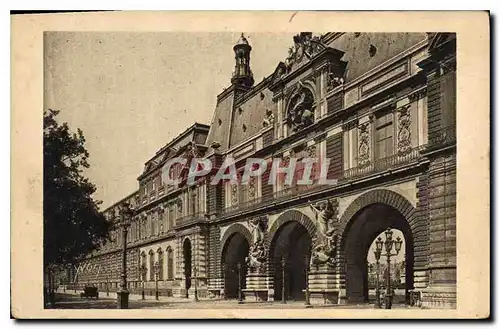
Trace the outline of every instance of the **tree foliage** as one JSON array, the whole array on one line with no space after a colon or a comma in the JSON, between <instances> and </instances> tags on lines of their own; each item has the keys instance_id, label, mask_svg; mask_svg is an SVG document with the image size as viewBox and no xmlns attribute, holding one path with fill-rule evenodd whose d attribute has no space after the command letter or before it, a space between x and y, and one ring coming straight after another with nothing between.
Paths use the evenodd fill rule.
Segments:
<instances>
[{"instance_id":1,"label":"tree foliage","mask_svg":"<svg viewBox=\"0 0 500 329\"><path fill-rule=\"evenodd\" d=\"M43 203L44 219L44 266L55 266L75 263L78 259L99 247L108 238L109 224L99 209L100 202L93 199L92 195L96 190L96 186L83 176L83 170L89 167L88 160L89 154L85 147L85 139L82 131L78 128L77 133L72 133L66 123L59 124L55 118L59 112L51 109L44 112L43 131L44 169L44 199Z\"/></svg>"}]
</instances>

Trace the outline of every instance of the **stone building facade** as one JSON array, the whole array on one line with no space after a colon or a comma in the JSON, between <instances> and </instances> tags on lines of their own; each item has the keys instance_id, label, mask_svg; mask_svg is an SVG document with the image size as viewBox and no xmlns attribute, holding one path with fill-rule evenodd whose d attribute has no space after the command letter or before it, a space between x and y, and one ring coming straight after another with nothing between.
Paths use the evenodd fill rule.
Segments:
<instances>
[{"instance_id":1,"label":"stone building facade","mask_svg":"<svg viewBox=\"0 0 500 329\"><path fill-rule=\"evenodd\" d=\"M134 293L154 294L155 283L154 263L158 264L159 295L193 297L195 285L200 297L236 298L240 284L247 300L302 299L308 281L312 303L360 303L368 300L368 271L366 257L372 241L388 227L399 229L405 237L405 283L408 293L417 293L424 307L456 307L456 82L455 78L456 40L454 33L328 33L318 36L303 31L293 38L289 52L271 74L256 84L253 78L250 59L251 47L243 35L234 46L235 68L228 87L218 97L211 125L195 124L158 151L146 164L143 172L138 178L139 190L104 211L110 221L117 221L120 203L129 202L136 212L129 229L127 262L129 289ZM211 177L227 156L234 158L239 171L247 158L282 158L284 164L292 157L330 158L327 178L339 180L336 185L319 185L315 179L311 185L267 184L270 165L261 177L252 178L247 185L209 184ZM118 289L121 259L120 231L112 231L110 242L81 262L75 284L97 284L101 291ZM172 157L201 157L212 161L214 171L190 187L183 181L177 186L166 186L161 178L163 164ZM173 166L172 173L185 178L185 169ZM297 165L295 173L304 172L304 166Z\"/></svg>"}]
</instances>

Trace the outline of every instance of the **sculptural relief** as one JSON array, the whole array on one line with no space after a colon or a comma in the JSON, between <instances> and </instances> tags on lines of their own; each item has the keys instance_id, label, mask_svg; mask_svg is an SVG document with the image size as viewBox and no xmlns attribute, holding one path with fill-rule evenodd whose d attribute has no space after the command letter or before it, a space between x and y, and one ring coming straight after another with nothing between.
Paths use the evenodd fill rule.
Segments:
<instances>
[{"instance_id":1,"label":"sculptural relief","mask_svg":"<svg viewBox=\"0 0 500 329\"><path fill-rule=\"evenodd\" d=\"M398 123L398 129L397 142L398 154L406 154L411 148L411 118L409 109L409 105L403 107L399 110Z\"/></svg>"},{"instance_id":2,"label":"sculptural relief","mask_svg":"<svg viewBox=\"0 0 500 329\"><path fill-rule=\"evenodd\" d=\"M359 135L358 158L358 163L360 166L364 166L369 164L370 162L370 142L369 123L366 123L359 126Z\"/></svg>"},{"instance_id":3,"label":"sculptural relief","mask_svg":"<svg viewBox=\"0 0 500 329\"><path fill-rule=\"evenodd\" d=\"M292 95L287 114L287 120L289 124L293 131L297 131L314 123L314 115L313 104L314 100L312 92L307 88L300 81L297 88L298 90Z\"/></svg>"},{"instance_id":4,"label":"sculptural relief","mask_svg":"<svg viewBox=\"0 0 500 329\"><path fill-rule=\"evenodd\" d=\"M267 253L264 245L264 241L265 233L267 229L268 220L267 216L261 216L248 221L249 226L252 228L252 245L250 246L248 258L247 256L246 260L247 266L251 269L258 272L264 270L264 264L267 259Z\"/></svg>"}]
</instances>

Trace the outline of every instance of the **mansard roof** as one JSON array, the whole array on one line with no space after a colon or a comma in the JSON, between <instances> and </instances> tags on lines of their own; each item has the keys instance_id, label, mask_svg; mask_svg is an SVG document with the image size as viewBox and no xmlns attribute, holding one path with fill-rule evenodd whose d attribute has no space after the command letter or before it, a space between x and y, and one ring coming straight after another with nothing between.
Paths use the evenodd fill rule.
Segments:
<instances>
[{"instance_id":1,"label":"mansard roof","mask_svg":"<svg viewBox=\"0 0 500 329\"><path fill-rule=\"evenodd\" d=\"M140 180L159 167L168 159L177 155L190 144L193 143L199 148L206 148L205 144L207 135L210 127L207 125L195 122L195 123L164 146L151 158L145 163L143 173L137 178Z\"/></svg>"}]
</instances>

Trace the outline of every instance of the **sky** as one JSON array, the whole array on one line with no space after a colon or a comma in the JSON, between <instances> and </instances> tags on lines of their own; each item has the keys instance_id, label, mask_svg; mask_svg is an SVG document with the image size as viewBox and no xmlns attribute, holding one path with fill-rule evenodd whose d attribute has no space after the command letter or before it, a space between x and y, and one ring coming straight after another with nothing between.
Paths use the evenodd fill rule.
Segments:
<instances>
[{"instance_id":1,"label":"sky","mask_svg":"<svg viewBox=\"0 0 500 329\"><path fill-rule=\"evenodd\" d=\"M230 80L234 65L234 54L232 48L239 38L240 33L175 33L171 32L151 33L125 32L46 32L44 42L44 107L60 110L59 121L68 123L72 130L82 129L86 139L86 147L90 154L90 168L84 173L98 188L93 198L102 201L101 211L138 189L137 178L143 170L144 163L149 159L163 146L196 122L210 124L215 107L217 94L230 85ZM293 34L267 33L247 33L246 37L252 47L251 66L256 84L273 72L279 61L284 61L293 42Z\"/></svg>"}]
</instances>

